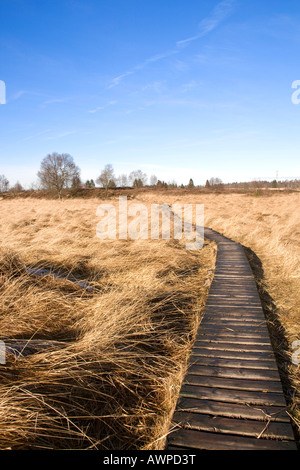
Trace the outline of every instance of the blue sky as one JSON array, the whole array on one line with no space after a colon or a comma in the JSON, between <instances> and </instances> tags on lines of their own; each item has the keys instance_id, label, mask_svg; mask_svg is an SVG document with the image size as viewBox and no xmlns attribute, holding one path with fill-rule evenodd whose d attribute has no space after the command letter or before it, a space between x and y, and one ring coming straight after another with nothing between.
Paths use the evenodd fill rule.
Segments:
<instances>
[{"instance_id":1,"label":"blue sky","mask_svg":"<svg viewBox=\"0 0 300 470\"><path fill-rule=\"evenodd\" d=\"M292 82L300 79L300 5L298 1L192 0L42 0L0 0L0 49L1 53L0 78L6 85L6 104L0 105L0 174L5 174L12 184L19 180L25 187L38 180L36 175L43 157L51 152L70 153L81 170L82 180L96 178L105 164L111 163L118 174L140 169L150 175L155 174L161 179L186 184L191 176L196 184L203 184L208 177L218 177L225 181L242 181L260 178L291 177L300 177L300 106L292 103Z\"/></svg>"}]
</instances>

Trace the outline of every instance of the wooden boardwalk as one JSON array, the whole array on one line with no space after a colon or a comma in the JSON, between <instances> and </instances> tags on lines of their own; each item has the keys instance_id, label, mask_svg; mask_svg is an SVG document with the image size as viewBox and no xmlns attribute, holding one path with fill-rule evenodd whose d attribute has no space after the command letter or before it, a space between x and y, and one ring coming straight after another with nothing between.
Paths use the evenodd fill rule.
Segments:
<instances>
[{"instance_id":1,"label":"wooden boardwalk","mask_svg":"<svg viewBox=\"0 0 300 470\"><path fill-rule=\"evenodd\" d=\"M203 316L191 355L188 370L183 383L166 445L167 450L197 449L207 450L297 450L292 427L286 409L286 404L265 318L253 274L242 246L210 229L205 229L205 237L218 243L215 275L209 293Z\"/></svg>"}]
</instances>

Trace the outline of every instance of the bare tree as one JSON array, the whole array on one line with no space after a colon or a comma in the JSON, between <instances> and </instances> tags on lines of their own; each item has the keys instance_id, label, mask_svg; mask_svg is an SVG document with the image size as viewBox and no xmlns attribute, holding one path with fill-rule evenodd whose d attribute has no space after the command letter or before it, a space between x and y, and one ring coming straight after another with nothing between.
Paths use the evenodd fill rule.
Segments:
<instances>
[{"instance_id":1,"label":"bare tree","mask_svg":"<svg viewBox=\"0 0 300 470\"><path fill-rule=\"evenodd\" d=\"M172 180L167 183L168 187L168 188L173 189L177 188L178 186L177 182L175 181L177 180L172 179L174 180Z\"/></svg>"},{"instance_id":2,"label":"bare tree","mask_svg":"<svg viewBox=\"0 0 300 470\"><path fill-rule=\"evenodd\" d=\"M11 187L10 191L15 192L20 192L24 190L24 189L20 182L18 180L13 187Z\"/></svg>"},{"instance_id":3,"label":"bare tree","mask_svg":"<svg viewBox=\"0 0 300 470\"><path fill-rule=\"evenodd\" d=\"M31 182L28 188L30 191L34 191L39 190L41 185L40 182L41 181L36 180L38 181L35 181Z\"/></svg>"},{"instance_id":4,"label":"bare tree","mask_svg":"<svg viewBox=\"0 0 300 470\"><path fill-rule=\"evenodd\" d=\"M9 182L5 176L4 175L0 175L0 192L7 192L9 188Z\"/></svg>"},{"instance_id":5,"label":"bare tree","mask_svg":"<svg viewBox=\"0 0 300 470\"><path fill-rule=\"evenodd\" d=\"M128 179L131 186L140 187L144 186L147 182L147 175L140 170L135 170L137 171L132 171L129 175Z\"/></svg>"},{"instance_id":6,"label":"bare tree","mask_svg":"<svg viewBox=\"0 0 300 470\"><path fill-rule=\"evenodd\" d=\"M219 178L212 177L208 182L210 187L223 184L221 179Z\"/></svg>"},{"instance_id":7,"label":"bare tree","mask_svg":"<svg viewBox=\"0 0 300 470\"><path fill-rule=\"evenodd\" d=\"M116 182L117 186L124 187L128 186L128 178L126 174L121 174L116 180Z\"/></svg>"},{"instance_id":8,"label":"bare tree","mask_svg":"<svg viewBox=\"0 0 300 470\"><path fill-rule=\"evenodd\" d=\"M53 190L57 192L60 200L61 198L63 188L68 188L72 186L74 179L79 178L80 171L74 162L73 157L68 154L63 154L53 153L49 154L42 160L40 170L38 173L39 180L40 179L42 188L49 190Z\"/></svg>"},{"instance_id":9,"label":"bare tree","mask_svg":"<svg viewBox=\"0 0 300 470\"><path fill-rule=\"evenodd\" d=\"M156 186L158 181L158 179L156 175L151 175L150 178L150 186Z\"/></svg>"},{"instance_id":10,"label":"bare tree","mask_svg":"<svg viewBox=\"0 0 300 470\"><path fill-rule=\"evenodd\" d=\"M113 167L111 164L107 164L101 172L99 176L96 180L96 183L105 188L107 195L108 188L111 186L115 179Z\"/></svg>"}]
</instances>

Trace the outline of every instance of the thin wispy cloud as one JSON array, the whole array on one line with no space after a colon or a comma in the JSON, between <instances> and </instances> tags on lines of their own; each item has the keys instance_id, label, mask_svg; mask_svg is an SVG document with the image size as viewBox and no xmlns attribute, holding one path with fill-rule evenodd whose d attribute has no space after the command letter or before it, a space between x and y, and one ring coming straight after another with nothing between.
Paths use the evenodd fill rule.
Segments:
<instances>
[{"instance_id":1,"label":"thin wispy cloud","mask_svg":"<svg viewBox=\"0 0 300 470\"><path fill-rule=\"evenodd\" d=\"M17 100L26 93L24 90L19 90L19 91L13 94L12 99L13 100Z\"/></svg>"},{"instance_id":2,"label":"thin wispy cloud","mask_svg":"<svg viewBox=\"0 0 300 470\"><path fill-rule=\"evenodd\" d=\"M185 39L177 41L174 48L163 53L155 55L147 59L126 72L114 78L108 87L110 89L120 84L120 82L127 77L144 68L148 65L162 60L168 58L181 52L182 49L186 47L192 42L204 37L215 29L233 12L236 0L224 0L217 4L210 15L202 20L199 24L198 32L194 35Z\"/></svg>"},{"instance_id":3,"label":"thin wispy cloud","mask_svg":"<svg viewBox=\"0 0 300 470\"><path fill-rule=\"evenodd\" d=\"M199 29L198 33L193 36L183 40L177 41L176 45L180 47L181 46L185 46L192 42L205 36L218 27L233 11L236 0L224 0L218 4L214 9L211 15L203 19L199 24Z\"/></svg>"},{"instance_id":4,"label":"thin wispy cloud","mask_svg":"<svg viewBox=\"0 0 300 470\"><path fill-rule=\"evenodd\" d=\"M118 103L117 102L116 100L115 100L111 100L113 101L109 101L106 105L107 106L99 106L91 110L88 110L89 113L93 114L101 110L106 109L104 108L108 106L112 106Z\"/></svg>"},{"instance_id":5,"label":"thin wispy cloud","mask_svg":"<svg viewBox=\"0 0 300 470\"><path fill-rule=\"evenodd\" d=\"M181 88L182 92L185 93L186 93L198 87L198 83L194 80L192 80L188 82L183 84Z\"/></svg>"},{"instance_id":6,"label":"thin wispy cloud","mask_svg":"<svg viewBox=\"0 0 300 470\"><path fill-rule=\"evenodd\" d=\"M158 94L162 93L164 91L165 87L165 81L156 81L149 83L142 87L142 91L153 91Z\"/></svg>"},{"instance_id":7,"label":"thin wispy cloud","mask_svg":"<svg viewBox=\"0 0 300 470\"><path fill-rule=\"evenodd\" d=\"M20 90L14 93L10 96L7 98L6 103L10 103L10 102L19 100L22 96L26 95L28 93L24 90Z\"/></svg>"},{"instance_id":8,"label":"thin wispy cloud","mask_svg":"<svg viewBox=\"0 0 300 470\"><path fill-rule=\"evenodd\" d=\"M118 76L113 79L111 83L108 87L109 89L115 87L113 86L117 86L125 77L134 73L133 71L129 71L125 73Z\"/></svg>"},{"instance_id":9,"label":"thin wispy cloud","mask_svg":"<svg viewBox=\"0 0 300 470\"><path fill-rule=\"evenodd\" d=\"M63 103L67 101L67 99L65 98L53 98L55 99L51 99L44 101L44 103L42 104L46 105L59 103Z\"/></svg>"},{"instance_id":10,"label":"thin wispy cloud","mask_svg":"<svg viewBox=\"0 0 300 470\"><path fill-rule=\"evenodd\" d=\"M62 138L78 133L78 131L63 131L65 132L58 133L52 136L50 136L45 140L54 140Z\"/></svg>"},{"instance_id":11,"label":"thin wispy cloud","mask_svg":"<svg viewBox=\"0 0 300 470\"><path fill-rule=\"evenodd\" d=\"M28 136L27 137L23 139L23 141L27 141L30 140L35 139L48 133L51 132L51 129L47 129L45 130L44 130L38 133Z\"/></svg>"},{"instance_id":12,"label":"thin wispy cloud","mask_svg":"<svg viewBox=\"0 0 300 470\"><path fill-rule=\"evenodd\" d=\"M103 110L104 108L104 106L100 106L98 107L97 107L94 109L87 111L92 114L93 114L99 111L99 110Z\"/></svg>"}]
</instances>

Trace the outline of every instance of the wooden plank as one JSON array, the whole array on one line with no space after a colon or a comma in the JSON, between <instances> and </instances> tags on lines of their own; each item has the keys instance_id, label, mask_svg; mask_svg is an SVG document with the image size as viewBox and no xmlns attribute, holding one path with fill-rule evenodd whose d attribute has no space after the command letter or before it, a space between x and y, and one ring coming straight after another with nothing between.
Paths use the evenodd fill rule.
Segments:
<instances>
[{"instance_id":1,"label":"wooden plank","mask_svg":"<svg viewBox=\"0 0 300 470\"><path fill-rule=\"evenodd\" d=\"M253 300L257 302L257 304L259 299L258 295L254 294L249 294L249 292L244 292L246 293L242 294L240 292L235 294L231 292L226 292L226 293L217 289L213 289L213 290L209 292L209 295L212 300L221 300L240 301L244 301Z\"/></svg>"},{"instance_id":2,"label":"wooden plank","mask_svg":"<svg viewBox=\"0 0 300 470\"><path fill-rule=\"evenodd\" d=\"M205 313L208 313L214 310L218 311L223 310L227 313L239 311L244 314L250 313L255 314L262 314L264 319L265 317L263 310L260 304L258 304L255 300L247 299L248 298L241 299L237 299L233 300L228 297L216 297L207 301L205 309Z\"/></svg>"},{"instance_id":3,"label":"wooden plank","mask_svg":"<svg viewBox=\"0 0 300 470\"><path fill-rule=\"evenodd\" d=\"M273 354L273 350L270 344L266 343L257 343L233 342L217 341L206 339L201 340L196 340L194 345L196 348L200 348L208 350L212 349L213 350L227 351L246 352L267 352Z\"/></svg>"},{"instance_id":4,"label":"wooden plank","mask_svg":"<svg viewBox=\"0 0 300 470\"><path fill-rule=\"evenodd\" d=\"M220 296L215 295L214 297L210 297L207 301L207 306L210 306L212 304L221 305L229 306L227 307L236 306L247 307L252 306L255 308L262 308L261 303L255 298L248 296L250 297L238 298L234 298L226 296Z\"/></svg>"},{"instance_id":5,"label":"wooden plank","mask_svg":"<svg viewBox=\"0 0 300 470\"><path fill-rule=\"evenodd\" d=\"M214 276L216 280L220 279L222 280L226 280L228 281L236 279L236 277L233 273L232 275L227 273L228 274L219 274L217 271ZM239 276L239 280L242 279L242 280L247 279L252 282L253 276L250 272L248 275Z\"/></svg>"},{"instance_id":6,"label":"wooden plank","mask_svg":"<svg viewBox=\"0 0 300 470\"><path fill-rule=\"evenodd\" d=\"M237 324L233 321L231 322L229 321L225 323L212 323L206 321L202 323L202 327L204 330L213 329L216 333L226 331L230 331L238 333L240 332L247 333L256 333L265 334L265 336L270 335L266 326L262 324L249 325L248 323L243 325L239 323Z\"/></svg>"},{"instance_id":7,"label":"wooden plank","mask_svg":"<svg viewBox=\"0 0 300 470\"><path fill-rule=\"evenodd\" d=\"M263 312L252 311L254 312L244 310L243 312L239 311L239 309L226 309L226 311L223 311L223 309L209 309L211 310L205 312L205 315L203 319L214 318L223 318L228 319L233 318L246 319L244 320L251 319L256 319L262 321L266 321L266 318Z\"/></svg>"},{"instance_id":8,"label":"wooden plank","mask_svg":"<svg viewBox=\"0 0 300 470\"><path fill-rule=\"evenodd\" d=\"M250 267L245 265L243 265L237 262L234 267L232 264L222 264L217 262L215 268L215 273L224 273L241 275L242 278L244 274L245 275L246 275L248 280L248 275L252 275L251 281L253 278L253 274Z\"/></svg>"},{"instance_id":9,"label":"wooden plank","mask_svg":"<svg viewBox=\"0 0 300 470\"><path fill-rule=\"evenodd\" d=\"M190 449L186 447L177 446L173 445L168 445L167 449L169 450L167 451L173 451L179 454L183 454L185 450L186 451L190 451Z\"/></svg>"},{"instance_id":10,"label":"wooden plank","mask_svg":"<svg viewBox=\"0 0 300 470\"><path fill-rule=\"evenodd\" d=\"M261 309L262 307L260 300L256 295L255 292L251 292L248 287L243 288L240 286L235 290L232 285L227 287L222 290L220 288L212 290L212 297L209 297L209 302L212 301L232 300L234 302L238 302L245 301L244 305L247 305L247 301L256 303ZM240 295L240 297L230 297L229 293L232 295Z\"/></svg>"},{"instance_id":11,"label":"wooden plank","mask_svg":"<svg viewBox=\"0 0 300 470\"><path fill-rule=\"evenodd\" d=\"M262 309L256 309L258 308L253 309L248 306L249 307L238 307L233 305L233 308L231 308L231 305L226 306L223 302L223 305L206 305L205 311L205 315L214 314L235 314L239 313L241 315L257 315L265 320L265 315Z\"/></svg>"},{"instance_id":12,"label":"wooden plank","mask_svg":"<svg viewBox=\"0 0 300 470\"><path fill-rule=\"evenodd\" d=\"M212 338L215 337L217 338L226 337L242 339L246 339L246 338L254 340L261 340L264 342L269 341L269 335L265 332L256 332L246 331L248 332L240 331L235 331L232 329L218 329L210 328L202 326L197 335L197 338L202 338L200 337L204 336Z\"/></svg>"},{"instance_id":13,"label":"wooden plank","mask_svg":"<svg viewBox=\"0 0 300 470\"><path fill-rule=\"evenodd\" d=\"M261 315L261 318L265 318L264 314L262 310L263 309L255 309L251 307L233 307L219 306L213 305L215 306L206 306L204 314L214 313L212 314L221 313L227 314L234 313L238 313L242 315L250 314Z\"/></svg>"},{"instance_id":14,"label":"wooden plank","mask_svg":"<svg viewBox=\"0 0 300 470\"><path fill-rule=\"evenodd\" d=\"M228 283L241 284L246 284L252 286L256 286L255 281L251 272L252 277L250 276L244 277L246 276L236 276L236 278L231 278L229 281L228 279ZM214 286L222 287L223 282L221 283L214 277L211 285ZM214 274L218 273L220 270L217 266L214 272ZM230 272L230 268L227 268L227 272Z\"/></svg>"},{"instance_id":15,"label":"wooden plank","mask_svg":"<svg viewBox=\"0 0 300 470\"><path fill-rule=\"evenodd\" d=\"M244 269L233 269L235 268L230 269L222 268L218 268L215 272L218 276L222 275L230 277L233 276L240 277L245 278L243 277L250 278L248 277L252 278L253 275L251 271Z\"/></svg>"},{"instance_id":16,"label":"wooden plank","mask_svg":"<svg viewBox=\"0 0 300 470\"><path fill-rule=\"evenodd\" d=\"M188 372L192 374L210 376L214 377L237 378L255 379L262 380L280 381L279 374L277 370L273 370L242 368L218 367L214 366L214 367L202 365L192 364L188 368Z\"/></svg>"},{"instance_id":17,"label":"wooden plank","mask_svg":"<svg viewBox=\"0 0 300 470\"><path fill-rule=\"evenodd\" d=\"M262 326L264 330L268 332L267 328L264 322L260 319L254 320L249 318L247 322L243 320L234 318L224 319L219 319L215 318L205 318L202 322L202 326L212 327L219 326L220 328L227 327L236 327L236 329L241 329L244 331L250 331L250 327L255 330L259 329L260 330Z\"/></svg>"},{"instance_id":18,"label":"wooden plank","mask_svg":"<svg viewBox=\"0 0 300 470\"><path fill-rule=\"evenodd\" d=\"M246 276L247 275L237 277L237 276L232 275L228 274L222 274L218 275L218 270L215 270L215 274L214 278L216 282L220 280L223 282L227 283L246 284L251 286L255 285L255 281L252 273L250 273Z\"/></svg>"},{"instance_id":19,"label":"wooden plank","mask_svg":"<svg viewBox=\"0 0 300 470\"><path fill-rule=\"evenodd\" d=\"M209 376L195 375L188 373L184 378L183 383L211 387L232 389L253 391L270 392L282 393L282 387L281 382L277 381L270 381L254 379L249 379L239 378L239 379Z\"/></svg>"},{"instance_id":20,"label":"wooden plank","mask_svg":"<svg viewBox=\"0 0 300 470\"><path fill-rule=\"evenodd\" d=\"M247 280L247 282L239 280L232 279L227 281L222 281L214 279L211 284L210 288L210 292L218 294L229 295L241 295L241 294L245 295L259 299L259 294L254 280L252 281Z\"/></svg>"},{"instance_id":21,"label":"wooden plank","mask_svg":"<svg viewBox=\"0 0 300 470\"><path fill-rule=\"evenodd\" d=\"M224 308L228 310L242 308L246 310L252 309L258 312L259 314L262 310L262 309L261 305L255 301L252 301L248 300L244 302L240 300L233 300L229 298L221 298L223 299L217 298L219 299L213 298L215 299L209 299L207 302L207 307L211 307Z\"/></svg>"},{"instance_id":22,"label":"wooden plank","mask_svg":"<svg viewBox=\"0 0 300 470\"><path fill-rule=\"evenodd\" d=\"M261 300L259 299L257 289L255 293L256 286L253 286L253 289L250 289L249 286L242 287L241 285L236 287L232 285L225 286L221 288L211 287L211 291L212 297L208 300L216 300L229 299L231 298L235 300L248 299L257 302Z\"/></svg>"},{"instance_id":23,"label":"wooden plank","mask_svg":"<svg viewBox=\"0 0 300 470\"><path fill-rule=\"evenodd\" d=\"M242 312L240 313L246 313L251 311L253 313L263 313L261 306L254 306L247 304L235 305L234 303L226 305L225 303L219 303L208 301L206 305L205 313L207 311L217 310L218 311L222 310L225 312L236 311L238 310Z\"/></svg>"},{"instance_id":24,"label":"wooden plank","mask_svg":"<svg viewBox=\"0 0 300 470\"><path fill-rule=\"evenodd\" d=\"M237 336L229 335L225 337L221 335L216 335L212 336L210 335L202 334L199 331L195 341L200 341L213 344L214 343L222 345L231 344L234 348L234 345L243 345L241 346L249 345L253 345L261 347L267 347L271 348L271 345L269 339L261 338L258 337L253 339L252 337L241 337Z\"/></svg>"},{"instance_id":25,"label":"wooden plank","mask_svg":"<svg viewBox=\"0 0 300 470\"><path fill-rule=\"evenodd\" d=\"M252 280L253 279L253 275L251 271L247 270L237 269L222 269L219 268L215 271L216 277L217 280L218 276L230 277L228 278L234 277L250 279Z\"/></svg>"},{"instance_id":26,"label":"wooden plank","mask_svg":"<svg viewBox=\"0 0 300 470\"><path fill-rule=\"evenodd\" d=\"M212 307L206 309L203 319L207 316L221 317L225 317L229 318L233 316L238 316L242 318L248 318L246 317L261 319L261 321L266 321L266 318L263 312L263 311L252 310L248 308L249 309L231 308L233 309L222 307Z\"/></svg>"},{"instance_id":27,"label":"wooden plank","mask_svg":"<svg viewBox=\"0 0 300 470\"><path fill-rule=\"evenodd\" d=\"M269 340L269 331L265 326L260 324L254 325L249 324L245 322L243 326L241 324L237 324L228 321L221 324L216 323L218 322L212 323L206 322L202 323L201 331L206 332L210 332L213 330L216 334L220 334L224 335L225 334L230 335L231 333L236 335L246 336L246 335L254 337L256 336L268 338Z\"/></svg>"},{"instance_id":28,"label":"wooden plank","mask_svg":"<svg viewBox=\"0 0 300 470\"><path fill-rule=\"evenodd\" d=\"M177 411L189 411L216 416L221 416L242 419L251 419L263 421L272 421L290 423L290 419L288 415L285 407L265 406L261 405L261 406L241 404L221 402L199 398L180 397L177 404Z\"/></svg>"},{"instance_id":29,"label":"wooden plank","mask_svg":"<svg viewBox=\"0 0 300 470\"><path fill-rule=\"evenodd\" d=\"M231 351L225 350L210 349L194 347L192 351L193 356L216 357L227 359L241 359L261 361L270 361L270 360L274 362L274 355L272 351L267 352L247 351L243 351L243 352L235 350Z\"/></svg>"},{"instance_id":30,"label":"wooden plank","mask_svg":"<svg viewBox=\"0 0 300 470\"><path fill-rule=\"evenodd\" d=\"M244 297L259 298L258 292L255 285L253 288L249 289L249 287L240 287L242 286L234 287L233 285L227 286L229 287L221 286L211 285L209 293L209 295L211 294L217 296L225 296L229 297L231 296L235 298L240 298L237 296Z\"/></svg>"},{"instance_id":31,"label":"wooden plank","mask_svg":"<svg viewBox=\"0 0 300 470\"><path fill-rule=\"evenodd\" d=\"M209 416L204 414L187 412L175 412L172 422L172 425L177 425L178 427L210 432L239 435L258 438L259 436L263 438L287 440L294 440L294 435L291 426L286 423L271 422L266 426L265 422L250 420L240 420L233 418Z\"/></svg>"},{"instance_id":32,"label":"wooden plank","mask_svg":"<svg viewBox=\"0 0 300 470\"><path fill-rule=\"evenodd\" d=\"M182 446L186 448L188 443L188 448L192 449L207 450L228 450L232 449L239 450L297 450L295 443L292 441L282 441L263 439L258 439L247 437L225 435L221 434L217 434L217 440L215 433L211 433L194 430L184 429L178 429L169 435L168 439L171 445Z\"/></svg>"},{"instance_id":33,"label":"wooden plank","mask_svg":"<svg viewBox=\"0 0 300 470\"><path fill-rule=\"evenodd\" d=\"M220 323L222 323L228 321L232 321L240 323L249 322L251 322L248 324L257 323L261 324L260 323L266 319L261 316L256 315L258 314L244 314L242 315L238 313L234 312L230 313L212 313L205 315L205 321L207 321L213 323L220 321ZM201 324L204 324L203 320Z\"/></svg>"},{"instance_id":34,"label":"wooden plank","mask_svg":"<svg viewBox=\"0 0 300 470\"><path fill-rule=\"evenodd\" d=\"M277 406L286 406L286 402L282 393L265 392L255 391L229 389L209 387L188 384L184 383L179 394L183 397L196 398L200 397L201 399L214 400L221 402L254 405Z\"/></svg>"},{"instance_id":35,"label":"wooden plank","mask_svg":"<svg viewBox=\"0 0 300 470\"><path fill-rule=\"evenodd\" d=\"M217 259L216 263L215 264L216 268L221 267L230 267L232 266L232 262L220 259ZM242 260L242 259L240 260L235 262L235 266L238 267L245 267L249 268L249 264L247 260Z\"/></svg>"},{"instance_id":36,"label":"wooden plank","mask_svg":"<svg viewBox=\"0 0 300 470\"><path fill-rule=\"evenodd\" d=\"M227 359L210 357L194 356L192 352L190 359L190 363L196 365L200 365L216 367L222 367L250 369L270 371L277 371L278 369L275 361L270 362L266 362L251 360Z\"/></svg>"},{"instance_id":37,"label":"wooden plank","mask_svg":"<svg viewBox=\"0 0 300 470\"><path fill-rule=\"evenodd\" d=\"M200 333L199 331L197 335L196 340L204 341L203 340L211 341L215 338L216 341L228 343L229 342L233 344L235 343L246 344L265 344L263 345L269 344L269 336L264 334L254 333L246 333L236 332L231 329L217 330L214 333L214 329L202 328Z\"/></svg>"},{"instance_id":38,"label":"wooden plank","mask_svg":"<svg viewBox=\"0 0 300 470\"><path fill-rule=\"evenodd\" d=\"M210 289L222 292L223 290L225 294L229 292L228 287L232 288L232 293L246 292L247 294L249 293L253 295L257 296L258 294L257 286L254 279L252 280L247 279L247 280L248 281L237 278L235 279L231 279L231 280L227 282L223 281L222 282L218 281L214 278L211 283Z\"/></svg>"},{"instance_id":39,"label":"wooden plank","mask_svg":"<svg viewBox=\"0 0 300 470\"><path fill-rule=\"evenodd\" d=\"M269 331L267 327L263 325L249 326L245 323L244 328L240 328L241 325L232 325L231 332L232 330L233 336L238 336L245 337L250 335L254 336L263 337L267 338L270 343L270 336ZM201 328L199 328L199 334L208 333L220 334L220 331L223 335L223 330L228 332L230 325L222 324L218 325L217 323L211 323L202 321L201 324Z\"/></svg>"}]
</instances>

